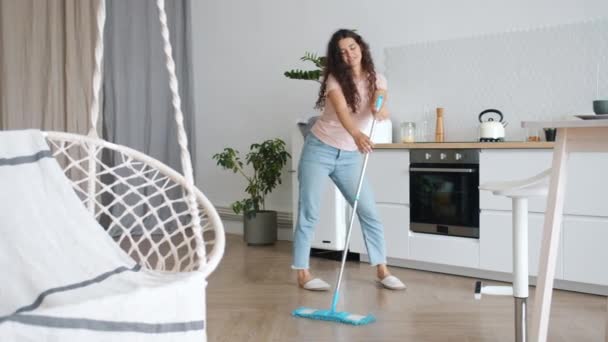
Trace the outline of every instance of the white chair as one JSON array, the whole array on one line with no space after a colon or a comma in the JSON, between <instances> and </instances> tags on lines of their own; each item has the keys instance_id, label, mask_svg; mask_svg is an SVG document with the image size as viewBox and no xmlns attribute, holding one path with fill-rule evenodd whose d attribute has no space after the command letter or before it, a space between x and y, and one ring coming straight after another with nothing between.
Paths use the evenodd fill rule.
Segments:
<instances>
[{"instance_id":1,"label":"white chair","mask_svg":"<svg viewBox=\"0 0 608 342\"><path fill-rule=\"evenodd\" d=\"M478 188L482 190L491 191L494 195L512 198L513 244L513 286L484 286L481 281L476 281L475 292L475 299L481 299L481 294L494 295L510 295L514 296L515 312L515 342L527 342L527 309L528 287L528 198L532 197L547 196L548 190L548 181L551 171L550 169L528 179L516 181L492 182L483 184Z\"/></svg>"},{"instance_id":2,"label":"white chair","mask_svg":"<svg viewBox=\"0 0 608 342\"><path fill-rule=\"evenodd\" d=\"M0 151L9 156L1 159L13 166L15 160L33 160L28 164L12 169L5 166L0 191L6 203L13 205L5 194L29 194L19 188L20 174L37 175L38 189L44 196L17 200L11 210L2 211L0 227L8 227L20 234L12 240L3 237L0 242L16 241L20 248L14 255L0 249L0 265L37 265L30 270L16 266L10 269L24 285L10 278L0 292L0 340L86 340L90 342L111 340L182 341L206 341L205 279L217 268L226 246L223 226L215 207L195 185L187 137L184 129L178 85L163 0L157 0L163 45L177 129L183 175L155 159L135 150L100 139L97 134L103 53L103 36L105 21L105 0L100 0L98 5L92 104L90 109L91 125L88 136L61 132L42 132L41 141L27 138L36 136L25 132L2 132L5 138L0 145ZM46 232L56 240L44 240L49 248L38 248L32 241L42 244L40 232ZM63 257L66 267L60 268L48 252L58 250L55 254ZM20 223L36 232L28 235L29 230L15 229L3 221ZM89 242L90 248L74 257L69 253ZM75 228L68 232L51 230L50 226ZM44 222L36 226L29 224L28 217ZM20 139L33 143L26 146L10 139ZM46 162L52 154L58 163ZM49 212L49 203L54 204L55 212ZM70 207L64 202L66 198L72 202ZM32 185L30 177L24 185Z\"/></svg>"}]
</instances>

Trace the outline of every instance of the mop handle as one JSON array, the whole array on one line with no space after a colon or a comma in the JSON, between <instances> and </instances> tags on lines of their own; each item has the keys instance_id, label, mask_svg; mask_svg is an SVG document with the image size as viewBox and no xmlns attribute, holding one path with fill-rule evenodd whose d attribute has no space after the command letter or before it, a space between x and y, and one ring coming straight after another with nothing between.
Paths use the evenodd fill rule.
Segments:
<instances>
[{"instance_id":1,"label":"mop handle","mask_svg":"<svg viewBox=\"0 0 608 342\"><path fill-rule=\"evenodd\" d=\"M369 153L366 153L360 175L357 189L353 205L351 217L347 233L344 251L343 252L340 270L335 290L333 295L331 307L331 311L335 313L339 296L339 290L341 285L343 273L348 252L352 230L353 224L358 206L359 198L369 157ZM376 101L375 107L378 112L382 106L383 96L379 95ZM369 136L370 140L372 139L376 121L376 119L374 115Z\"/></svg>"}]
</instances>

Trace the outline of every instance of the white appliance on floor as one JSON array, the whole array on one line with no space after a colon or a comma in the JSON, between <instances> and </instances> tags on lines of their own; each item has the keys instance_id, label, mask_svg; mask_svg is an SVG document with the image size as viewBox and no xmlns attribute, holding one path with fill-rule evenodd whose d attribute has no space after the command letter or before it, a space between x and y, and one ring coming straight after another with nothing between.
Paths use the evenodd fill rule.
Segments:
<instances>
[{"instance_id":1,"label":"white appliance on floor","mask_svg":"<svg viewBox=\"0 0 608 342\"><path fill-rule=\"evenodd\" d=\"M315 230L311 247L319 249L339 251L344 250L346 237L346 233L350 212L350 207L338 189L328 176L322 181L326 183L324 192L321 199L319 218ZM304 140L301 130L296 124L291 133L291 145L292 167L290 171L292 178L293 228L294 232L297 223L298 209L299 188L298 175L297 171ZM373 143L392 143L392 124L390 120L385 120L376 124ZM297 122L309 122L306 118ZM371 122L365 131L368 132L371 127Z\"/></svg>"}]
</instances>

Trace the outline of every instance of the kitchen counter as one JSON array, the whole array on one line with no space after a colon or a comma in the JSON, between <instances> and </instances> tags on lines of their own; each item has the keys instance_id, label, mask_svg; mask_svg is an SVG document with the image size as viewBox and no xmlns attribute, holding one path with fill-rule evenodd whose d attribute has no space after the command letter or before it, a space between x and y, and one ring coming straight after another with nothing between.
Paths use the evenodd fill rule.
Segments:
<instances>
[{"instance_id":1,"label":"kitchen counter","mask_svg":"<svg viewBox=\"0 0 608 342\"><path fill-rule=\"evenodd\" d=\"M468 149L466 148L475 149L552 149L554 145L554 142L521 142L514 141L510 142L449 142L441 143L431 142L407 143L375 144L375 149Z\"/></svg>"},{"instance_id":2,"label":"kitchen counter","mask_svg":"<svg viewBox=\"0 0 608 342\"><path fill-rule=\"evenodd\" d=\"M524 179L551 168L553 150L552 143L540 142L514 142L510 143L442 143L386 144L372 152L365 176L374 191L375 202L384 227L387 261L390 265L507 282L512 282L512 200L503 196L497 196L488 191L479 191L479 239L415 232L410 229L411 205L420 196L413 196L410 157L417 150L409 150L410 146L416 149L426 147L433 149L444 146L480 148L479 161L479 183ZM606 243L608 237L608 203L603 197L608 191L608 183L599 180L608 168L608 159L603 155L584 153L572 153L567 171L569 182L562 191L567 194L564 199L562 226L555 272L556 288L606 296L608 292L608 269L605 262L608 258ZM528 200L528 210L529 276L537 277L547 201L547 197L535 197ZM355 221L350 246L351 251L361 255L362 260L367 261L367 249L357 221ZM335 225L333 220L324 225Z\"/></svg>"}]
</instances>

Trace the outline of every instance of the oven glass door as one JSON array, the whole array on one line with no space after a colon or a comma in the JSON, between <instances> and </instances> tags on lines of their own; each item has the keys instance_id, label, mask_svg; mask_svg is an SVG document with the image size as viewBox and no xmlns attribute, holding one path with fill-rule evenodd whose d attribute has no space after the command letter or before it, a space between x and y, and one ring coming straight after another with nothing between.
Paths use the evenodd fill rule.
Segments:
<instances>
[{"instance_id":1,"label":"oven glass door","mask_svg":"<svg viewBox=\"0 0 608 342\"><path fill-rule=\"evenodd\" d=\"M477 164L410 164L410 199L412 228L419 222L420 226L429 225L438 226L438 231L426 231L432 233L474 237L478 237L479 221L479 168Z\"/></svg>"}]
</instances>

